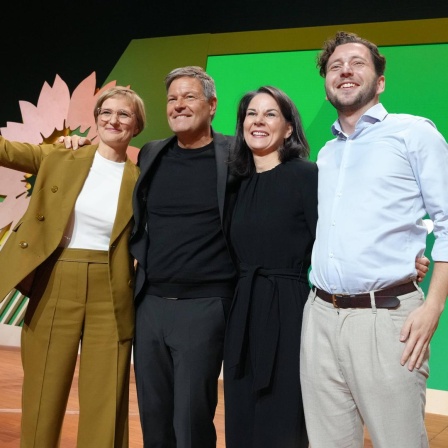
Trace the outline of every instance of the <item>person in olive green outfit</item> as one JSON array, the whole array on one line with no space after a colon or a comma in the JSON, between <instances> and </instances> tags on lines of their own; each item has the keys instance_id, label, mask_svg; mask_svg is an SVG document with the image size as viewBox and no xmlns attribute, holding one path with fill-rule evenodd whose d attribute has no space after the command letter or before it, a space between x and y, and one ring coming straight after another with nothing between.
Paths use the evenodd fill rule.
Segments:
<instances>
[{"instance_id":1,"label":"person in olive green outfit","mask_svg":"<svg viewBox=\"0 0 448 448\"><path fill-rule=\"evenodd\" d=\"M102 92L95 103L94 114L98 130L99 144L85 146L77 151L69 151L62 145L35 145L8 141L0 136L0 166L38 175L27 211L15 227L0 254L0 297L4 297L15 287L30 298L22 331L21 351L24 373L22 409L21 448L57 447L80 346L79 393L80 410L77 447L86 448L128 448L128 406L130 363L134 325L133 284L134 266L128 248L129 236L133 225L132 194L140 170L125 155L131 139L143 130L146 119L143 101L133 90L116 86Z\"/></svg>"}]
</instances>

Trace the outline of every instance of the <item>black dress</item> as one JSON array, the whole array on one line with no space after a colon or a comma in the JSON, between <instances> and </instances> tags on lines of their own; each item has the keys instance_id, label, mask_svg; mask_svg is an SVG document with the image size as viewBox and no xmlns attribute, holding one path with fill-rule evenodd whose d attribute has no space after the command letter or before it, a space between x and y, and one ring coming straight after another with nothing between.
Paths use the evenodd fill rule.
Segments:
<instances>
[{"instance_id":1,"label":"black dress","mask_svg":"<svg viewBox=\"0 0 448 448\"><path fill-rule=\"evenodd\" d=\"M227 327L224 354L225 428L227 448L291 448L308 447L300 385L300 344L302 313L309 291L307 276L309 267L317 220L317 167L314 163L300 159L294 159L265 172L258 173L242 181L232 218L231 231L231 242L240 266L238 283Z\"/></svg>"}]
</instances>

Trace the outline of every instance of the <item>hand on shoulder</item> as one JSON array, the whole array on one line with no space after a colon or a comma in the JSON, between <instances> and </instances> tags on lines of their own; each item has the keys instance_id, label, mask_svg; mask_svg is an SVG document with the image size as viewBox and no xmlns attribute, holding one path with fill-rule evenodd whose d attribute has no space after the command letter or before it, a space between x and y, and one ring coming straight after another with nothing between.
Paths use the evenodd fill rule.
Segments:
<instances>
[{"instance_id":1,"label":"hand on shoulder","mask_svg":"<svg viewBox=\"0 0 448 448\"><path fill-rule=\"evenodd\" d=\"M91 144L91 141L87 138L76 135L71 135L73 136L62 136L58 138L57 143L63 143L67 149L71 149L75 150L79 149L79 147Z\"/></svg>"}]
</instances>

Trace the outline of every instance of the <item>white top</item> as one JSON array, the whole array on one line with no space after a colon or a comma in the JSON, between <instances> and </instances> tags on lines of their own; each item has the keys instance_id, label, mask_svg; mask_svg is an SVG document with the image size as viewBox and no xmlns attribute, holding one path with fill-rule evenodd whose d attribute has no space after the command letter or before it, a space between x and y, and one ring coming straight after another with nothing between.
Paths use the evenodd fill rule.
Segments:
<instances>
[{"instance_id":1,"label":"white top","mask_svg":"<svg viewBox=\"0 0 448 448\"><path fill-rule=\"evenodd\" d=\"M370 109L358 120L354 133L349 136L343 133L338 120L333 125L332 130L336 138L328 142L318 155L318 219L316 239L313 250L310 280L313 285L330 293L346 293L353 294L380 289L416 278L415 257L423 254L426 247L427 229L422 219L427 213L434 222L434 235L436 239L431 254L434 261L448 261L448 145L431 121L425 118L402 114L389 114L380 103Z\"/></svg>"},{"instance_id":2,"label":"white top","mask_svg":"<svg viewBox=\"0 0 448 448\"><path fill-rule=\"evenodd\" d=\"M92 166L83 187L78 197L73 211L61 242L60 246L70 248L77 248L109 251L110 238L117 210L119 194L125 163L111 161L100 155L97 150Z\"/></svg>"}]
</instances>

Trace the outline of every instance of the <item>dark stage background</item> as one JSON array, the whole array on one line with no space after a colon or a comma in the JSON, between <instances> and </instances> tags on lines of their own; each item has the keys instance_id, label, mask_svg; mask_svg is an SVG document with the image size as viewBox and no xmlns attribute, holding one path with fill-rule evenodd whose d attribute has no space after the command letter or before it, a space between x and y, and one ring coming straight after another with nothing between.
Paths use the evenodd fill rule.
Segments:
<instances>
[{"instance_id":1,"label":"dark stage background","mask_svg":"<svg viewBox=\"0 0 448 448\"><path fill-rule=\"evenodd\" d=\"M232 0L222 1L152 0L94 1L86 2L64 1L39 1L29 2L9 0L1 9L2 26L0 72L0 127L6 126L7 121L22 122L18 101L23 100L36 104L44 81L52 85L56 74L60 75L71 91L92 72L96 72L97 86L101 86L132 39L207 33L219 33L346 24L439 18L448 17L448 0L351 1L343 0L330 2L293 0ZM423 76L424 68L418 66L417 60L415 76Z\"/></svg>"}]
</instances>

